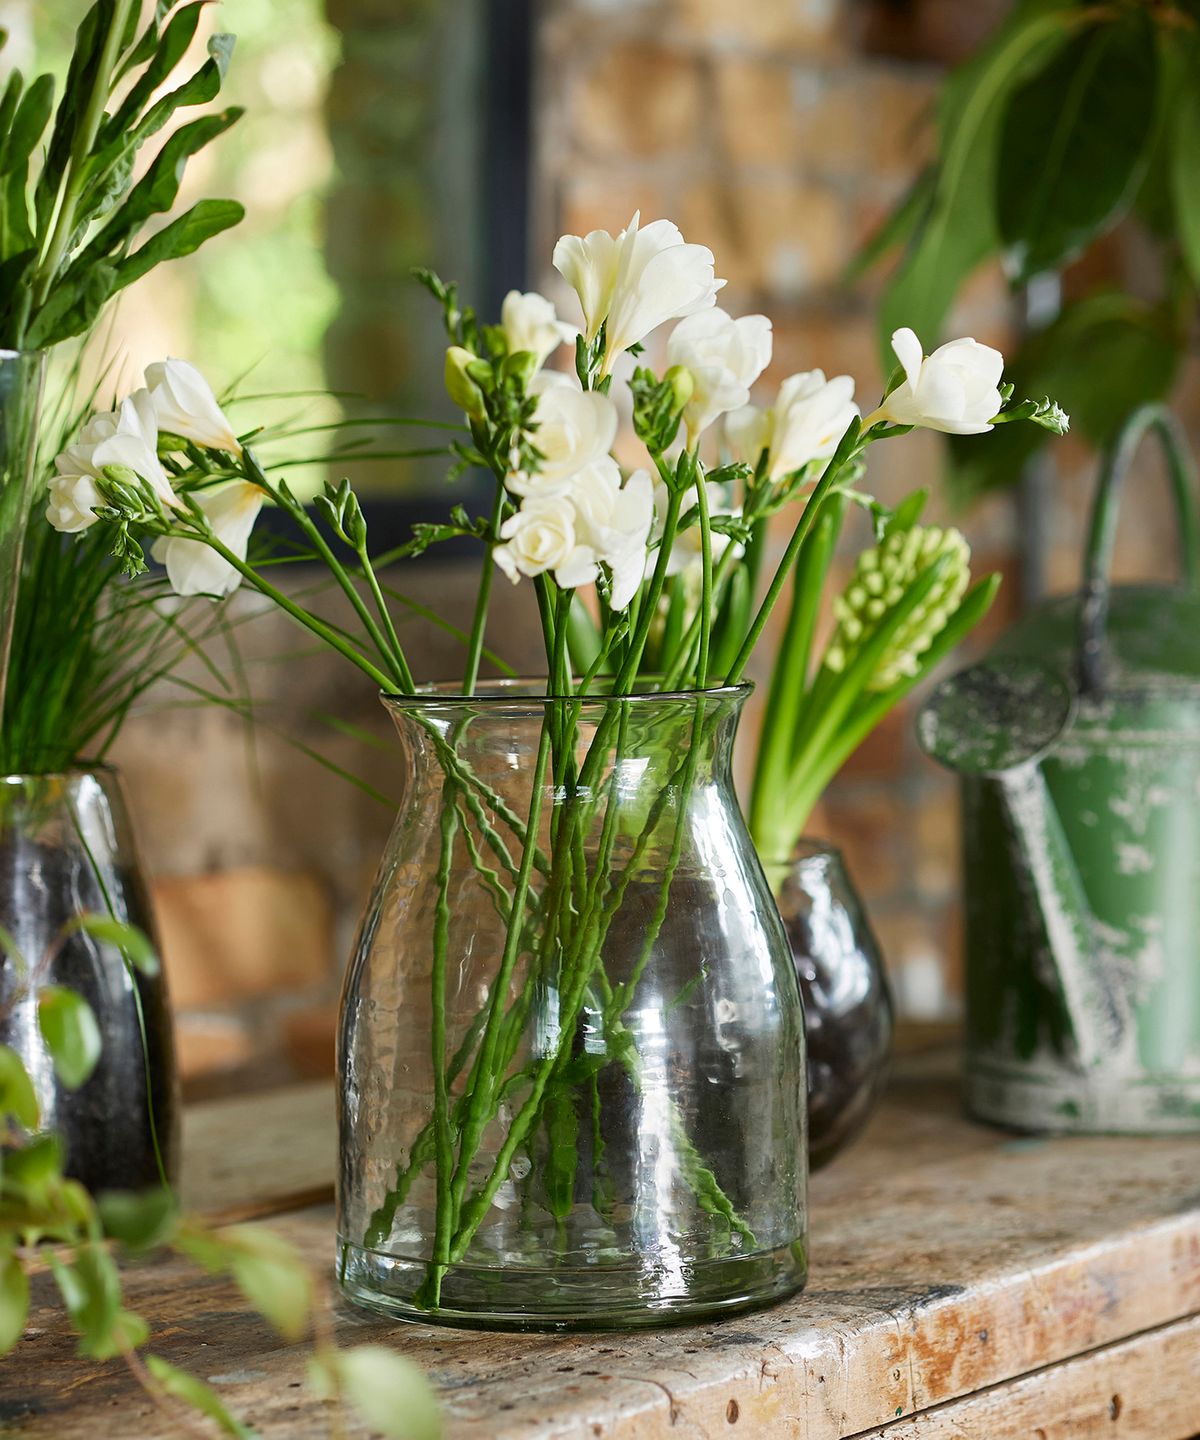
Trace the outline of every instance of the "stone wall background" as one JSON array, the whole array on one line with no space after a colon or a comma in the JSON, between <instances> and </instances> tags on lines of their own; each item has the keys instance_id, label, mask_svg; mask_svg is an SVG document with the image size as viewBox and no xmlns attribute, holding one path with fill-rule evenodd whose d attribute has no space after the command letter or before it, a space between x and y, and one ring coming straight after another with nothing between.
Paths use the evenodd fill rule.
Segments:
<instances>
[{"instance_id":1,"label":"stone wall background","mask_svg":"<svg viewBox=\"0 0 1200 1440\"><path fill-rule=\"evenodd\" d=\"M944 68L965 56L1007 7L995 0L544 0L536 9L530 272L526 280L567 301L547 261L557 234L667 215L716 251L728 309L769 313L775 321L775 360L762 391L800 368L853 373L865 398L877 391L882 376L872 318L878 280L844 291L842 269L929 153L928 111ZM187 1072L194 1089L327 1071L340 970L391 817L381 807L298 752L269 728L277 725L393 793L396 756L329 730L329 713L386 740L387 726L373 696L330 659L306 656L285 622L273 614L244 627L251 675L266 708L251 755L243 725L225 710L152 711L131 721L118 747L156 887ZM418 260L467 273L488 226L435 161L469 146L464 117L430 57L444 53L449 18L467 35L473 10L464 0L326 0L343 45L326 108L336 172L325 212L325 250L343 301L326 343L327 383L394 400L439 377L403 278ZM954 784L915 751L911 706L895 714L850 762L814 817L812 829L839 844L869 905L905 1012L915 1016L954 1015L962 999ZM1032 591L1074 584L1093 466L1085 450L1071 440L1059 444L1043 505L1019 511L1014 494L990 498L962 518L980 570L999 569L1007 577L987 634L1010 622ZM1118 555L1119 574L1161 573L1173 529L1158 481L1138 474ZM922 484L935 487L934 514L950 517L938 487L940 442L925 434L877 451L871 486L886 501ZM1000 274L980 273L947 328L1004 347L1019 315ZM403 585L454 618L468 613L472 574L453 564L407 570ZM537 666L529 593L500 586L493 630L514 662ZM1099 260L1113 278L1136 285L1140 261L1135 240L1117 235ZM412 650L427 675L452 674L457 659L433 631ZM1180 388L1180 405L1194 432L1200 430L1200 386L1194 365ZM468 44L452 70L464 98L477 90L479 56ZM463 206L458 226L430 218L439 193L444 216Z\"/></svg>"}]
</instances>

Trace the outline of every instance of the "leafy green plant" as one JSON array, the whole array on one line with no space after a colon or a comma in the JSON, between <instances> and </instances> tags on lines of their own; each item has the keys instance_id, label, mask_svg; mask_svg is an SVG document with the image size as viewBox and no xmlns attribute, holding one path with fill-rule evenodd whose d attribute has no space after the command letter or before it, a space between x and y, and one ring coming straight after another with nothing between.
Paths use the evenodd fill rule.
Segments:
<instances>
[{"instance_id":1,"label":"leafy green plant","mask_svg":"<svg viewBox=\"0 0 1200 1440\"><path fill-rule=\"evenodd\" d=\"M242 220L243 208L236 201L203 199L133 248L145 226L173 209L188 160L238 120L238 109L203 115L173 129L137 179L134 168L142 149L166 128L178 111L207 105L217 97L234 44L231 35L214 36L206 62L177 86L162 93L194 38L204 4L157 4L144 28L137 0L97 0L83 17L57 109L54 76L42 73L27 85L19 71L11 70L0 100L0 180L4 184L0 231L0 344L12 350L47 348L91 329L106 301L161 263L193 252L208 239Z\"/></svg>"},{"instance_id":2,"label":"leafy green plant","mask_svg":"<svg viewBox=\"0 0 1200 1440\"><path fill-rule=\"evenodd\" d=\"M1134 296L1106 284L1070 284L1068 303L1036 324L1011 363L1010 376L1022 394L1055 394L1089 443L1104 448L1133 409L1168 395L1187 349L1200 289L1200 10L1194 0L1111 0L1022 0L981 50L945 80L936 110L937 155L854 264L857 273L900 251L880 311L882 345L898 325L909 324L932 343L963 285L983 263L999 257L1014 288L1058 275L1091 252L1120 223L1136 225L1155 259L1141 270L1146 290ZM993 439L951 437L952 483L961 500L1014 479L1047 436L1036 427L1010 427Z\"/></svg>"},{"instance_id":3,"label":"leafy green plant","mask_svg":"<svg viewBox=\"0 0 1200 1440\"><path fill-rule=\"evenodd\" d=\"M31 1296L30 1276L48 1268L79 1342L79 1354L94 1361L121 1360L160 1408L186 1433L205 1434L191 1423L189 1411L209 1419L221 1433L249 1440L255 1432L233 1415L211 1387L152 1353L143 1353L151 1335L146 1319L125 1307L118 1257L172 1251L191 1260L202 1272L230 1277L246 1299L288 1342L297 1342L311 1331L315 1340L309 1375L315 1394L333 1403L331 1433L340 1434L339 1407L350 1405L378 1432L395 1440L438 1440L440 1424L436 1402L420 1370L404 1358L378 1345L338 1350L329 1333L326 1296L292 1244L260 1225L239 1225L217 1230L181 1213L169 1188L93 1195L65 1173L61 1143L53 1133L40 1130L36 1090L18 1053L0 1044L0 1356L11 1354L24 1332ZM86 999L63 986L39 984L42 964L27 965L4 937L5 962L22 970L25 982L8 998L11 1005L31 988L37 993L39 1028L61 1083L72 1090L87 1082L100 1056L100 1028ZM105 916L82 916L79 925L120 950L138 968L156 969L159 961L144 933Z\"/></svg>"}]
</instances>

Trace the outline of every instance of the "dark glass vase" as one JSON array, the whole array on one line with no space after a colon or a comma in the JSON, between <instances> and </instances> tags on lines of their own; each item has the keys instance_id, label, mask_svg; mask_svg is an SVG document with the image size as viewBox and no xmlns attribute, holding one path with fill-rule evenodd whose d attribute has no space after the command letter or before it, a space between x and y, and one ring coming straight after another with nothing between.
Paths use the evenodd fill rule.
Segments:
<instances>
[{"instance_id":1,"label":"dark glass vase","mask_svg":"<svg viewBox=\"0 0 1200 1440\"><path fill-rule=\"evenodd\" d=\"M815 1170L828 1163L860 1133L879 1096L888 1071L893 1033L893 1005L882 957L863 906L837 850L816 840L801 840L789 864L770 867L773 886L791 948L804 1005L808 1076L808 1135L810 1168Z\"/></svg>"},{"instance_id":2,"label":"dark glass vase","mask_svg":"<svg viewBox=\"0 0 1200 1440\"><path fill-rule=\"evenodd\" d=\"M120 783L114 772L97 767L60 774L0 777L0 923L5 939L0 971L0 1042L17 1052L31 1077L39 1105L42 1129L57 1133L64 1144L66 1172L93 1191L146 1188L175 1175L179 1105L171 1017L163 974L145 975L116 946L98 940L77 928L81 915L107 916L137 927L156 940L150 903L132 836ZM37 993L44 985L61 985L86 998L100 1026L102 1049L95 1071L78 1090L62 1086L38 1028Z\"/></svg>"},{"instance_id":3,"label":"dark glass vase","mask_svg":"<svg viewBox=\"0 0 1200 1440\"><path fill-rule=\"evenodd\" d=\"M345 981L340 1030L339 1282L351 1300L399 1318L516 1328L625 1328L698 1320L766 1303L797 1291L806 1280L804 1041L799 992L778 913L734 795L729 764L733 735L748 686L677 695L561 701L497 683L471 699L433 694L389 700L410 777Z\"/></svg>"}]
</instances>

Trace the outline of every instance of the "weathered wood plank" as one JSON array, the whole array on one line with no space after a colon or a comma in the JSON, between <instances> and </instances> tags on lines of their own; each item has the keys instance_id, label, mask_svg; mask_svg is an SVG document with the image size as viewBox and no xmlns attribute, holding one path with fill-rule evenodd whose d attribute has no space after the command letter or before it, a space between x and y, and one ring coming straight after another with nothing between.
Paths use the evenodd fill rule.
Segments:
<instances>
[{"instance_id":1,"label":"weathered wood plank","mask_svg":"<svg viewBox=\"0 0 1200 1440\"><path fill-rule=\"evenodd\" d=\"M185 1108L182 1135L183 1169L180 1188L184 1210L224 1222L279 1212L327 1199L332 1195L336 1154L336 1131L333 1086L326 1080L253 1095L204 1102Z\"/></svg>"},{"instance_id":2,"label":"weathered wood plank","mask_svg":"<svg viewBox=\"0 0 1200 1440\"><path fill-rule=\"evenodd\" d=\"M1200 1435L1200 1317L1194 1317L1047 1368L1011 1382L870 1432L857 1440L1027 1440L1078 1440L1082 1437L1104 1437L1108 1440L1193 1440Z\"/></svg>"},{"instance_id":3,"label":"weathered wood plank","mask_svg":"<svg viewBox=\"0 0 1200 1440\"><path fill-rule=\"evenodd\" d=\"M812 1185L813 1277L807 1294L773 1310L712 1325L636 1336L507 1336L388 1325L342 1309L336 1319L341 1338L382 1340L412 1356L430 1372L444 1396L448 1440L698 1440L731 1434L825 1440L894 1429L896 1421L999 1385L1200 1313L1200 1140L1022 1140L964 1122L944 1063L924 1054L905 1063L866 1140ZM154 1319L159 1353L218 1384L230 1404L271 1440L299 1440L327 1434L327 1417L302 1389L303 1350L283 1345L241 1308L232 1288L169 1262L140 1266L129 1275L129 1301ZM71 1343L39 1288L35 1328L0 1373L0 1414L15 1435L73 1440L94 1436L99 1415L113 1440L168 1436L120 1370L71 1360ZM332 1250L332 1211L322 1205L272 1221L326 1271ZM989 1424L928 1434L1030 1440L1036 1428L998 1429ZM244 1204L231 1163L224 1195ZM1076 1429L1046 1429L1047 1440L1092 1433ZM1040 1377L1027 1385L1034 1414Z\"/></svg>"}]
</instances>

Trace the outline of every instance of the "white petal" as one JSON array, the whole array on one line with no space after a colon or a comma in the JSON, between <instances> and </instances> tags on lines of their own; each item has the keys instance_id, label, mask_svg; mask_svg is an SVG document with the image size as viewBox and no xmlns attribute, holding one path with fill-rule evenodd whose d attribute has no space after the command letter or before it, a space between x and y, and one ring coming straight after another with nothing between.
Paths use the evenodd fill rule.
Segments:
<instances>
[{"instance_id":1,"label":"white petal","mask_svg":"<svg viewBox=\"0 0 1200 1440\"><path fill-rule=\"evenodd\" d=\"M902 327L894 332L892 338L892 347L905 372L910 387L915 391L919 380L924 356L920 341L913 330L907 327Z\"/></svg>"}]
</instances>

